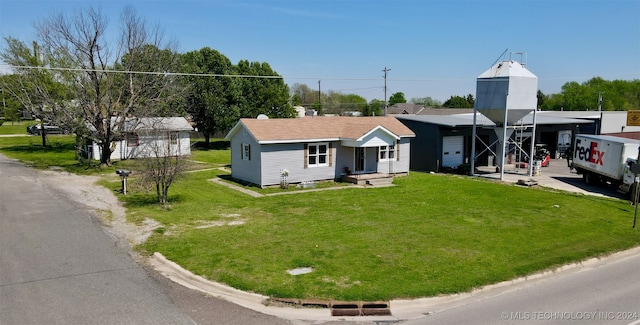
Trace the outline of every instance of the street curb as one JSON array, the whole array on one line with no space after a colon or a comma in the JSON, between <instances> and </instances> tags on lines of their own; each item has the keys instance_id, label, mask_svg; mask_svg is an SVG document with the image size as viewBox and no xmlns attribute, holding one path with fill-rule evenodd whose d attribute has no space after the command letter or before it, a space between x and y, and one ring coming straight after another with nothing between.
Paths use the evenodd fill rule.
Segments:
<instances>
[{"instance_id":1,"label":"street curb","mask_svg":"<svg viewBox=\"0 0 640 325\"><path fill-rule=\"evenodd\" d=\"M630 249L565 265L543 271L526 276L489 285L464 293L406 300L391 300L392 312L395 316L406 320L419 318L468 304L481 301L522 289L526 287L534 285L540 281L544 281L554 276L567 275L589 270L600 266L640 255L640 246Z\"/></svg>"},{"instance_id":2,"label":"street curb","mask_svg":"<svg viewBox=\"0 0 640 325\"><path fill-rule=\"evenodd\" d=\"M202 292L211 296L223 299L252 310L290 320L339 321L356 321L361 322L398 321L398 317L388 316L353 316L341 317L331 316L331 309L304 308L283 307L275 306L268 306L264 304L269 298L269 297L258 294L242 291L223 284L210 281L200 276L196 275L164 257L161 253L155 252L147 261L150 266L167 278L185 287Z\"/></svg>"},{"instance_id":3,"label":"street curb","mask_svg":"<svg viewBox=\"0 0 640 325\"><path fill-rule=\"evenodd\" d=\"M332 316L330 309L301 308L270 306L264 304L269 297L236 289L226 285L210 281L194 274L156 252L147 260L150 265L164 276L181 285L262 313L290 320L323 321L387 322L393 322L417 319L449 309L484 300L521 289L560 274L569 274L583 271L620 260L640 255L640 246L603 256L561 266L527 276L486 286L464 293L406 300L399 299L390 301L391 316L350 316L340 317Z\"/></svg>"}]
</instances>

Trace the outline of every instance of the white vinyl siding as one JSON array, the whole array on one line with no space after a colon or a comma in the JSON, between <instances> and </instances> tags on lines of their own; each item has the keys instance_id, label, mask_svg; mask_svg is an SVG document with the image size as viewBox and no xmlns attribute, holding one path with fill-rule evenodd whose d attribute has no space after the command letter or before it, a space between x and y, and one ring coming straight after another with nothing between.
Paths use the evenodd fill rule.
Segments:
<instances>
[{"instance_id":1,"label":"white vinyl siding","mask_svg":"<svg viewBox=\"0 0 640 325\"><path fill-rule=\"evenodd\" d=\"M169 146L171 155L175 155L186 156L191 154L190 149L190 133L185 131L180 132L176 131L168 132L141 132L134 134L125 135L123 140L114 141L115 147L110 157L113 160L120 160L141 158L156 156L156 152L159 156L164 156L167 147ZM101 148L98 144L93 144L93 158L99 160L101 156Z\"/></svg>"},{"instance_id":2,"label":"white vinyl siding","mask_svg":"<svg viewBox=\"0 0 640 325\"><path fill-rule=\"evenodd\" d=\"M327 166L305 167L305 162L308 161L305 157L305 144L301 143L283 144L275 144L261 145L262 175L262 186L275 185L280 183L280 170L285 169L289 171L288 181L291 183L298 183L304 181L331 180L339 177L339 172L332 166L335 166L335 145L329 141L327 148Z\"/></svg>"},{"instance_id":3,"label":"white vinyl siding","mask_svg":"<svg viewBox=\"0 0 640 325\"><path fill-rule=\"evenodd\" d=\"M261 152L260 153L261 147L247 132L240 131L230 140L231 153L232 177L254 184L261 185L262 181ZM245 145L250 147L249 148L250 159L243 159Z\"/></svg>"},{"instance_id":4,"label":"white vinyl siding","mask_svg":"<svg viewBox=\"0 0 640 325\"><path fill-rule=\"evenodd\" d=\"M404 173L409 172L410 154L410 138L402 138L396 142L395 147L395 159L379 160L377 163L377 171L381 173Z\"/></svg>"}]
</instances>

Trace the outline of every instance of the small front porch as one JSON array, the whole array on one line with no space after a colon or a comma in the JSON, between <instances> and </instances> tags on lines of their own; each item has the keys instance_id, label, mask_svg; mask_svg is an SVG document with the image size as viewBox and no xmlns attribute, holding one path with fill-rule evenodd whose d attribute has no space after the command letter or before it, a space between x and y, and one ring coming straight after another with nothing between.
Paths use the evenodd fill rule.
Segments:
<instances>
[{"instance_id":1,"label":"small front porch","mask_svg":"<svg viewBox=\"0 0 640 325\"><path fill-rule=\"evenodd\" d=\"M375 186L386 185L391 185L394 178L394 174L380 173L361 173L359 174L346 174L342 175L342 181L352 183L358 185L371 185Z\"/></svg>"}]
</instances>

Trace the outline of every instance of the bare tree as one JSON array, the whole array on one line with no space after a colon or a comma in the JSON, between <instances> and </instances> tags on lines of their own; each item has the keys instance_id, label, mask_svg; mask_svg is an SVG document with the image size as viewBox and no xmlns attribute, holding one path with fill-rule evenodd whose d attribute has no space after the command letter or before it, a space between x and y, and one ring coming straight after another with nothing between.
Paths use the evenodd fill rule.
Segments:
<instances>
[{"instance_id":1,"label":"bare tree","mask_svg":"<svg viewBox=\"0 0 640 325\"><path fill-rule=\"evenodd\" d=\"M308 107L310 107L313 103L318 101L318 90L312 90L308 85L296 83L292 85L290 90L290 94L297 97L299 104Z\"/></svg>"},{"instance_id":2,"label":"bare tree","mask_svg":"<svg viewBox=\"0 0 640 325\"><path fill-rule=\"evenodd\" d=\"M30 96L39 96L38 104L51 97L49 89L33 91L41 81L41 76L26 71L46 71L52 75L52 79L65 87L73 101L63 104L57 101L55 105L47 105L57 109L55 116L64 123L72 127L77 134L91 138L101 149L100 164L109 165L111 153L113 149L112 142L122 136L123 124L127 117L155 116L160 112L167 113L178 85L167 72L176 70L177 56L173 43L163 41L163 35L158 27L148 28L146 22L139 18L131 8L123 9L120 39L114 48L107 36L107 19L100 11L90 7L71 16L57 14L36 24L42 51L34 56L47 58L46 63L23 61L8 62L24 77L24 83L32 86L25 88ZM4 58L14 54L2 53Z\"/></svg>"},{"instance_id":3,"label":"bare tree","mask_svg":"<svg viewBox=\"0 0 640 325\"><path fill-rule=\"evenodd\" d=\"M32 49L19 40L6 36L5 41L7 45L5 50L0 56L4 61L14 66L29 67L29 69L19 69L19 73L0 79L0 87L16 100L33 116L42 122L41 129L42 145L46 147L46 132L45 123L54 122L58 114L61 103L70 97L62 83L56 80L55 74L45 68L50 67L51 57L42 51L37 42L33 42Z\"/></svg>"},{"instance_id":4,"label":"bare tree","mask_svg":"<svg viewBox=\"0 0 640 325\"><path fill-rule=\"evenodd\" d=\"M138 160L138 180L144 188L155 188L156 195L159 203L165 206L168 202L168 192L170 187L174 181L181 177L187 166L187 161L185 157L181 155L180 149L179 138L180 133L167 128L164 119L159 118L157 119L146 120L150 124L151 128L140 129L138 133L142 139L154 139L150 141L141 140L141 155L144 157Z\"/></svg>"}]
</instances>

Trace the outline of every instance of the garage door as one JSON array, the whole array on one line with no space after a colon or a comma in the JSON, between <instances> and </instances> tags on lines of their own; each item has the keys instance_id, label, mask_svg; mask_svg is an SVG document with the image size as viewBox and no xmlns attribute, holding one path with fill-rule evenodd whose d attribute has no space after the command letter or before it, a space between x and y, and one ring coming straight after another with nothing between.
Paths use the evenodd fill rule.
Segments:
<instances>
[{"instance_id":1,"label":"garage door","mask_svg":"<svg viewBox=\"0 0 640 325\"><path fill-rule=\"evenodd\" d=\"M443 149L442 166L455 168L463 163L463 152L464 136L447 136L443 138Z\"/></svg>"}]
</instances>

